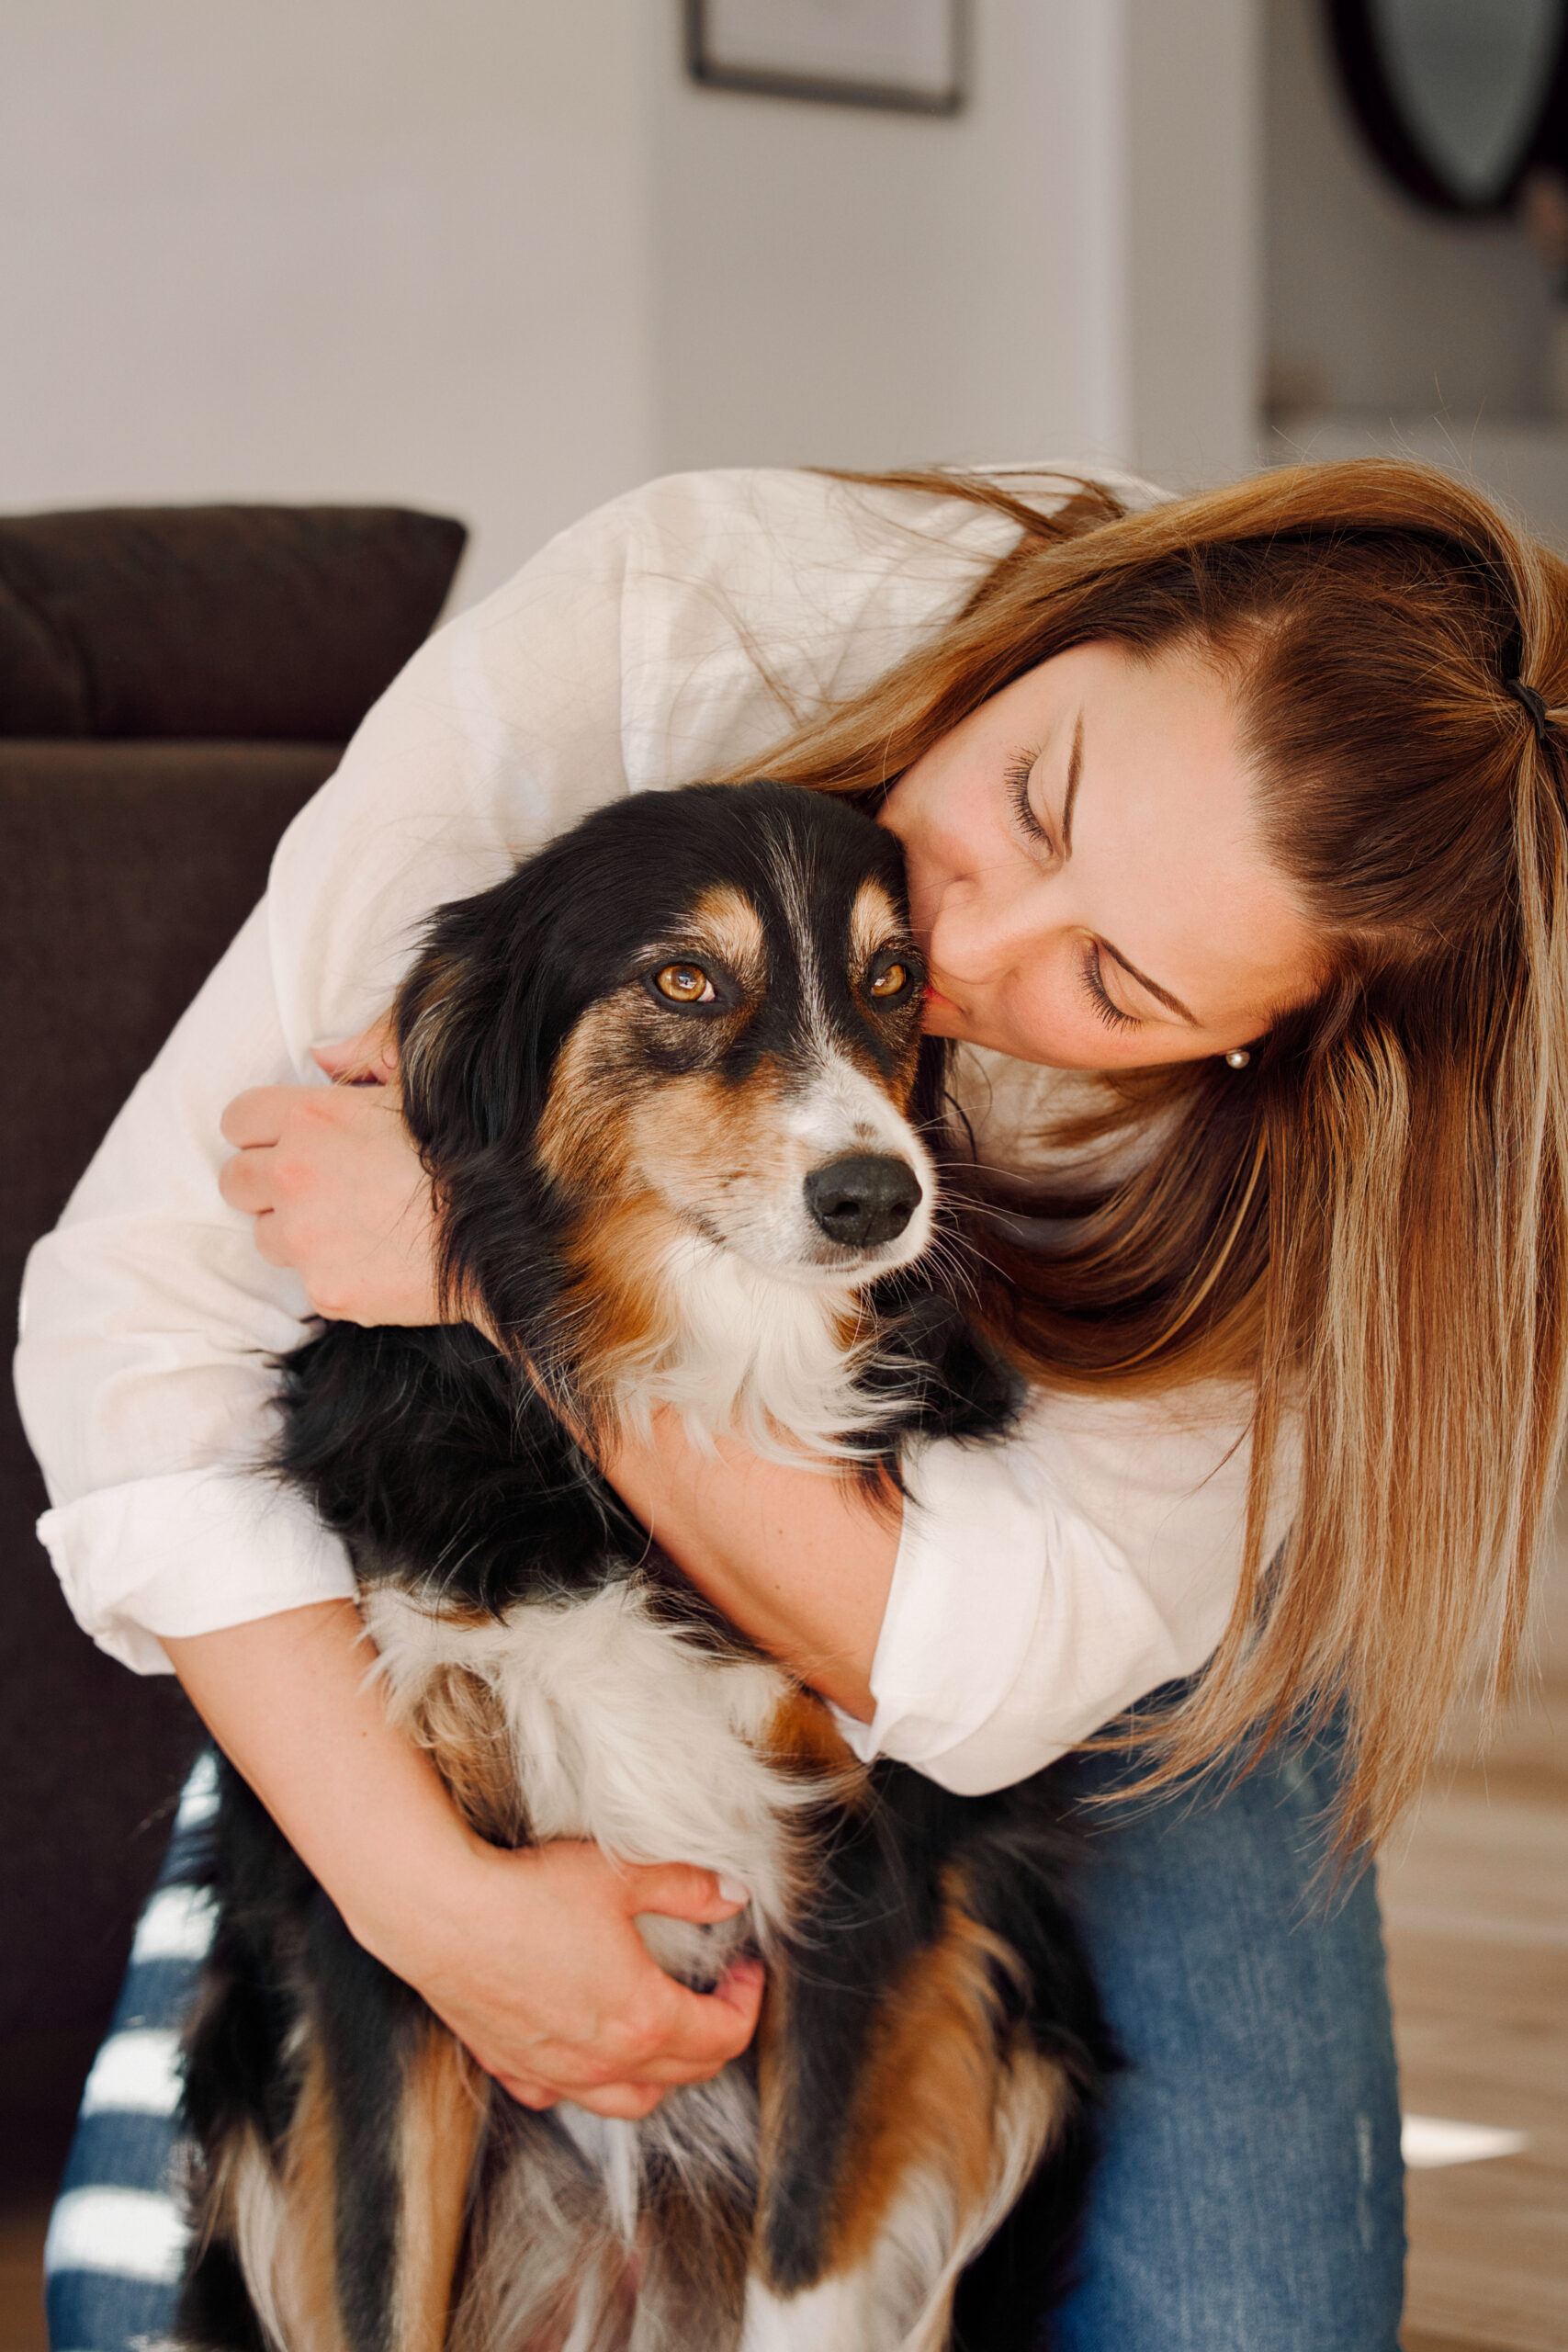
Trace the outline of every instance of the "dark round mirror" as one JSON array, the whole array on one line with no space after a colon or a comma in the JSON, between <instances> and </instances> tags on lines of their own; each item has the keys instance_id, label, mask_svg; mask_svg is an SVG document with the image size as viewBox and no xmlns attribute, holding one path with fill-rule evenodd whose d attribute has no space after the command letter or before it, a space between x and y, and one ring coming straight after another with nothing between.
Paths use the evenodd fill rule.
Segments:
<instances>
[{"instance_id":1,"label":"dark round mirror","mask_svg":"<svg viewBox=\"0 0 1568 2352\"><path fill-rule=\"evenodd\" d=\"M1564 56L1568 0L1328 0L1330 25L1339 69L1353 109L1382 162L1411 196L1445 212L1481 215L1507 208L1532 165L1564 162Z\"/></svg>"}]
</instances>

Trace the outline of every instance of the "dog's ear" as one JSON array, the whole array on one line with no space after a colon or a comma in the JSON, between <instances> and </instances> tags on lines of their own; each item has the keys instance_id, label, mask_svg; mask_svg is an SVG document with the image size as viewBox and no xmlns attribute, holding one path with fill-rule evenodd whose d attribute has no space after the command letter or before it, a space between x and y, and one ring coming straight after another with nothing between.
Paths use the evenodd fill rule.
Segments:
<instances>
[{"instance_id":1,"label":"dog's ear","mask_svg":"<svg viewBox=\"0 0 1568 2352\"><path fill-rule=\"evenodd\" d=\"M405 1117L429 1169L438 1176L479 1154L529 1134L539 1114L553 1046L542 996L555 895L537 872L546 860L534 860L489 890L440 908L426 927L423 948L399 992L395 1010Z\"/></svg>"}]
</instances>

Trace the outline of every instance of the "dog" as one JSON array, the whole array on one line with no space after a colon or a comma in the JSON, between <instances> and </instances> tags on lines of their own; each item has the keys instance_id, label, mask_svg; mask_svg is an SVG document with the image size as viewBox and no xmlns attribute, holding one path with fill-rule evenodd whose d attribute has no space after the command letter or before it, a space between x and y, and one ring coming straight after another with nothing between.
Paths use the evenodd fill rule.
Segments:
<instances>
[{"instance_id":1,"label":"dog","mask_svg":"<svg viewBox=\"0 0 1568 2352\"><path fill-rule=\"evenodd\" d=\"M950 1247L937 1182L943 1048L920 1042L923 977L894 839L843 800L761 782L646 794L601 809L491 889L438 912L396 1004L405 1116L435 1185L446 1297L478 1322L412 1330L333 1326L285 1361L279 1472L348 1543L390 1713L433 1756L467 1822L499 1846L579 1838L626 1861L690 1860L742 1883L749 1907L720 1927L639 1918L652 1957L686 1984L709 1989L740 1950L763 1955L769 1984L755 2051L633 2122L518 2108L482 2075L416 1994L365 1952L240 1778L225 1767L210 1870L220 1924L186 2049L196 2241L175 2335L191 2352L934 2352L948 2342L958 2276L1028 2190L1034 2270L1063 2256L1089 2160L1092 2112L1113 2052L1066 1904L1071 1840L1051 1777L969 1801L897 1764L857 1765L827 1708L686 1587L595 1468L594 1438L667 1404L702 1443L724 1430L834 1476L897 1484L899 1448L916 1434L985 1439L1008 1426L1020 1385L931 1275ZM976 2348L1004 2341L1003 2295Z\"/></svg>"}]
</instances>

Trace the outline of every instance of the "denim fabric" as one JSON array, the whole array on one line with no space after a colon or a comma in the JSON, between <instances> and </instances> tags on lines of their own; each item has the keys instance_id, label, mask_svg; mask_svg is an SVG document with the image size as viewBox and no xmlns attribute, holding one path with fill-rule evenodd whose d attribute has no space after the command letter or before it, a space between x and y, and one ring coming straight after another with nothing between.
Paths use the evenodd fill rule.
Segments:
<instances>
[{"instance_id":1,"label":"denim fabric","mask_svg":"<svg viewBox=\"0 0 1568 2352\"><path fill-rule=\"evenodd\" d=\"M1096 1834L1078 1914L1127 2069L1113 2085L1077 2286L1047 2331L1050 2352L1397 2352L1405 2243L1397 2083L1373 1872L1325 1878L1325 1826L1337 1785L1340 1743L1331 1735L1270 1758L1249 1778L1209 1781L1151 1807L1133 1806ZM1124 1766L1102 1757L1072 1767L1086 1794L1113 1789Z\"/></svg>"},{"instance_id":2,"label":"denim fabric","mask_svg":"<svg viewBox=\"0 0 1568 2352\"><path fill-rule=\"evenodd\" d=\"M1079 1909L1111 2020L1129 2063L1113 2088L1076 2288L1041 2338L1052 2352L1396 2352L1404 2245L1396 2083L1372 1872L1325 1896L1317 1882L1339 1756L1332 1736L1273 1758L1253 1775L1099 1815ZM174 2117L153 2043L135 2041L177 2026L198 1963L205 1922L178 1892L204 1799L201 1782L188 1791L164 1879L148 1909L110 2039L95 2070L51 2235L49 2311L53 2352L124 2352L135 2337L157 2337L171 2318L183 2235L169 2184L177 2162ZM1071 1767L1084 1793L1111 1791L1126 1767L1098 1758Z\"/></svg>"}]
</instances>

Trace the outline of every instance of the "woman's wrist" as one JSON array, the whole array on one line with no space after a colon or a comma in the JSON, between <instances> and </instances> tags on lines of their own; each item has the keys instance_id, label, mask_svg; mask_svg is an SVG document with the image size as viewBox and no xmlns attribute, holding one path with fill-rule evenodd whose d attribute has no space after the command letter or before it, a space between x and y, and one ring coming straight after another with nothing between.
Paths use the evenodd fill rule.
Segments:
<instances>
[{"instance_id":1,"label":"woman's wrist","mask_svg":"<svg viewBox=\"0 0 1568 2352\"><path fill-rule=\"evenodd\" d=\"M460 1964L468 1940L465 1925L481 1905L490 1885L485 1864L500 1858L463 1821L434 1770L426 1791L408 1784L398 1775L392 1811L365 1824L365 1834L350 1841L333 1840L330 1851L310 1864L356 1942L394 1973L423 1992Z\"/></svg>"}]
</instances>

